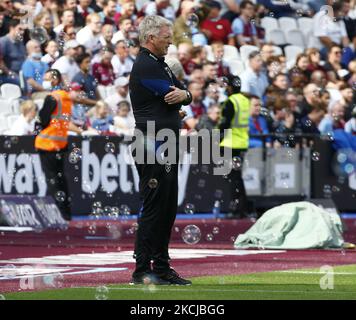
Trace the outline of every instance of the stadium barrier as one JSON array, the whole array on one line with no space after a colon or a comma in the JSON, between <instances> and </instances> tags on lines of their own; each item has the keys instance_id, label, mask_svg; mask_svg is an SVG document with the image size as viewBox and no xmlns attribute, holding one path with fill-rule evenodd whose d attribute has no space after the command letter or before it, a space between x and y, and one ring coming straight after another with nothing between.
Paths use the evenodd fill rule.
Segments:
<instances>
[{"instance_id":1,"label":"stadium barrier","mask_svg":"<svg viewBox=\"0 0 356 320\"><path fill-rule=\"evenodd\" d=\"M354 175L342 179L334 174L331 165L334 155L329 141L316 140L312 150L308 148L292 149L288 148L274 149L263 148L249 150L245 158L243 174L249 198L253 201L256 208L267 208L290 201L317 198L333 199L340 211L354 212L356 207ZM124 158L127 147L120 137L106 137L97 136L85 138L70 137L65 173L68 180L73 215L89 215L95 202L101 202L103 208L107 207L109 211L114 208L123 214L140 212L140 204L137 173L134 166L126 163ZM0 195L35 195L41 197L45 196L47 188L44 178L39 157L33 147L34 137L29 136L17 137L0 136ZM179 171L179 212L196 213L211 212L216 200L220 200L222 212L227 212L229 203L229 184L226 177L212 175L213 164L180 164ZM74 159L70 156L74 149L80 150L80 156ZM316 152L321 155L317 162L311 159L311 154ZM109 143L111 150L107 152ZM187 204L189 208L186 212Z\"/></svg>"}]
</instances>

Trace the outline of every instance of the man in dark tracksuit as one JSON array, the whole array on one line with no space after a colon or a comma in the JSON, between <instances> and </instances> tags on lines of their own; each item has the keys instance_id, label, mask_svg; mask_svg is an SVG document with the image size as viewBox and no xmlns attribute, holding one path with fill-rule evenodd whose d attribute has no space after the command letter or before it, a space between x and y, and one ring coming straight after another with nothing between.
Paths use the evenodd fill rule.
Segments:
<instances>
[{"instance_id":1,"label":"man in dark tracksuit","mask_svg":"<svg viewBox=\"0 0 356 320\"><path fill-rule=\"evenodd\" d=\"M147 16L141 23L139 27L141 48L132 69L129 86L131 99L136 123L136 130L140 130L143 134L145 142L142 144L145 152L150 152L150 142L155 137L149 136L148 121L153 121L155 126L154 136L160 129L169 129L173 131L176 138L175 146L175 163L148 163L146 158L142 164L135 160L136 166L140 179L140 191L143 202L135 244L136 267L132 279L132 284L152 283L157 284L169 284L186 285L192 283L180 277L169 265L168 247L172 229L176 216L178 196L178 151L179 131L181 123L180 108L182 104L187 105L191 103L191 95L175 77L164 60L168 48L172 41L172 24L167 20L158 16ZM154 140L154 153L156 153L159 142Z\"/></svg>"}]
</instances>

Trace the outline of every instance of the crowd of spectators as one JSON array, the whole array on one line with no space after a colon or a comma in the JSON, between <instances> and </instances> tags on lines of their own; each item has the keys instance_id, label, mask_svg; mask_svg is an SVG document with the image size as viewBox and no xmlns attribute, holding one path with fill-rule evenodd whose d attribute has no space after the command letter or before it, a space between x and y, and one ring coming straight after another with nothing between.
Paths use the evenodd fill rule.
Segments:
<instances>
[{"instance_id":1,"label":"crowd of spectators","mask_svg":"<svg viewBox=\"0 0 356 320\"><path fill-rule=\"evenodd\" d=\"M195 129L213 129L218 125L221 115L221 109L228 96L227 88L232 74L238 74L241 80L241 91L249 97L251 102L250 129L251 138L250 147L260 147L264 142L269 146L295 146L296 142L293 135L297 133L325 134L335 129L342 129L356 135L356 0L332 1L327 0L309 1L262 1L212 0L197 1L161 0L148 1L120 0L12 0L0 0L0 85L9 83L21 86L22 94L21 115L6 134L32 134L36 113L41 106L33 103L43 100L48 93L48 83L42 79L46 71L50 68L59 70L63 76L64 86L76 93L76 102L73 108L72 120L88 134L116 135L129 134L135 124L132 111L128 87L131 68L139 51L138 26L144 15L158 14L172 21L174 26L173 43L165 60L177 77L186 84L192 95L192 103L184 108L186 115L181 126L189 133ZM313 18L312 43L296 57L292 66L286 59L284 44L277 53L275 44L266 41L266 32L261 23L264 17L286 17L308 17ZM245 67L242 72L236 72L225 56L226 44L239 50L248 45L257 47L241 60ZM262 141L258 135L275 134Z\"/></svg>"}]
</instances>

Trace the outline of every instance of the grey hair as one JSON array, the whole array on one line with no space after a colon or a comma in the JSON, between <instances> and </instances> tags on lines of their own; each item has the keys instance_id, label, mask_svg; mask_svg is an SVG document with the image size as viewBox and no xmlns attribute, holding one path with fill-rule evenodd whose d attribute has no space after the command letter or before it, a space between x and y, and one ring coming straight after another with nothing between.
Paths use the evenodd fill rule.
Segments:
<instances>
[{"instance_id":1,"label":"grey hair","mask_svg":"<svg viewBox=\"0 0 356 320\"><path fill-rule=\"evenodd\" d=\"M172 28L173 26L171 22L167 19L160 16L154 15L150 15L152 16L146 16L142 21L139 26L139 40L141 45L146 44L150 35L155 35L156 37L159 33L162 27L166 26Z\"/></svg>"}]
</instances>

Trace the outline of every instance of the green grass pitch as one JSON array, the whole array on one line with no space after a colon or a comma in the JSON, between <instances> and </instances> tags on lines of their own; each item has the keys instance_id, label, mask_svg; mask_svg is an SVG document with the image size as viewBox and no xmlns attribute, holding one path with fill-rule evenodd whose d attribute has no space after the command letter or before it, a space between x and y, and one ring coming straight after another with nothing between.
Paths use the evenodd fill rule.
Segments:
<instances>
[{"instance_id":1,"label":"green grass pitch","mask_svg":"<svg viewBox=\"0 0 356 320\"><path fill-rule=\"evenodd\" d=\"M172 286L137 286L110 284L106 286L108 290L104 295L99 293L96 287L83 287L33 292L24 292L3 294L6 300L53 300L94 300L100 298L127 300L240 300L254 299L259 300L274 300L317 299L356 300L356 265L334 267L332 277L325 280L325 274L318 269L303 269L251 274L192 278L193 285L184 287ZM320 284L329 285L329 289L322 289Z\"/></svg>"}]
</instances>

